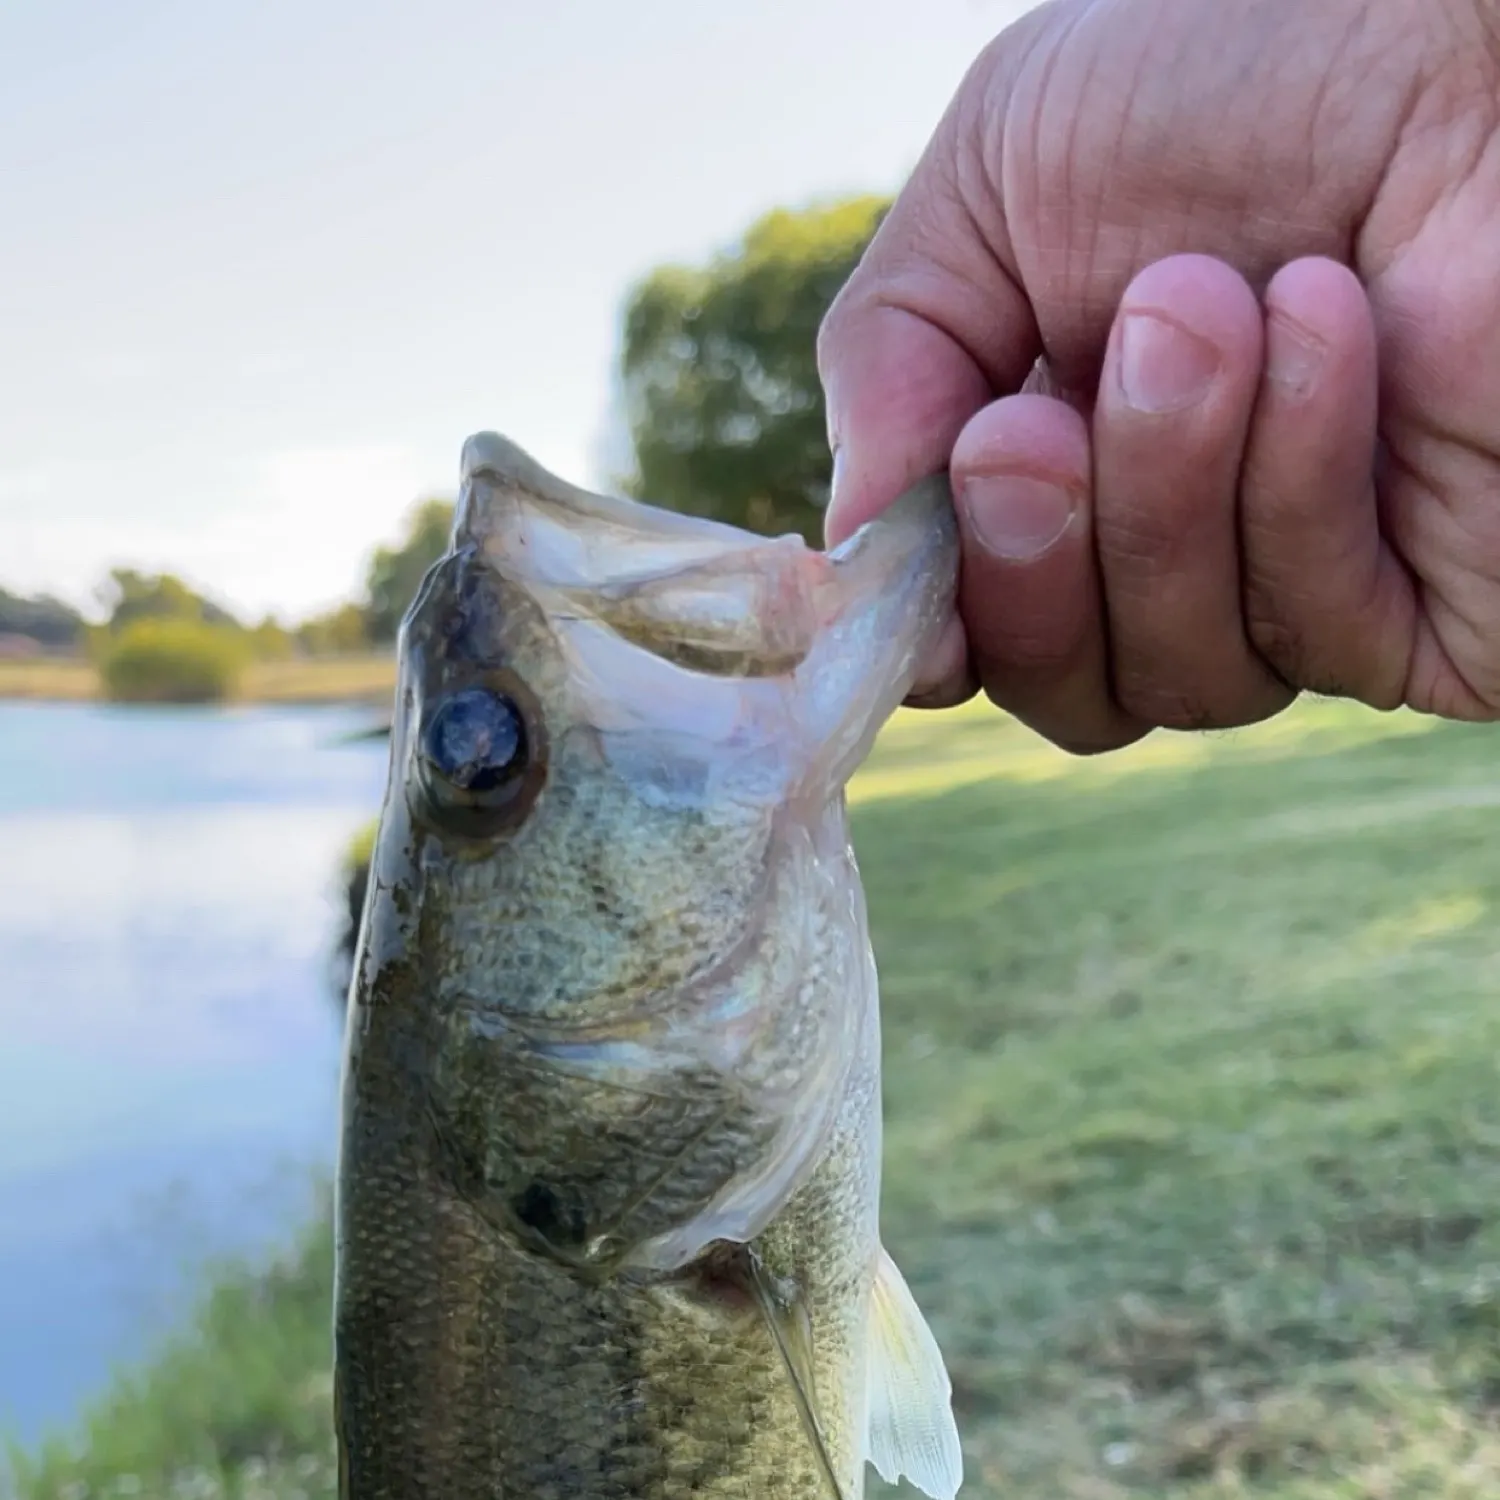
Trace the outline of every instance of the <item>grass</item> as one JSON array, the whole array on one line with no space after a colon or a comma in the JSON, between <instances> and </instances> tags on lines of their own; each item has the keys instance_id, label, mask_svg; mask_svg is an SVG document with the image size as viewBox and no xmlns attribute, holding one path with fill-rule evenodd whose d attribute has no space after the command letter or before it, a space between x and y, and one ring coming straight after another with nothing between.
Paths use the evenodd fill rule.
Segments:
<instances>
[{"instance_id":1,"label":"grass","mask_svg":"<svg viewBox=\"0 0 1500 1500\"><path fill-rule=\"evenodd\" d=\"M342 657L254 663L245 671L236 700L254 703L289 703L386 702L394 688L394 659L387 655L373 654ZM0 659L0 699L84 701L103 698L98 672L90 661L78 658L32 658L14 660Z\"/></svg>"},{"instance_id":2,"label":"grass","mask_svg":"<svg viewBox=\"0 0 1500 1500\"><path fill-rule=\"evenodd\" d=\"M969 1467L965 1495L1023 1500L1463 1500L1500 1493L1500 1027L1496 1001L1500 794L1495 732L1316 702L1259 729L1217 737L1161 736L1105 761L1072 762L992 712L900 717L854 788L856 829L882 967L887 1046L886 1236L948 1353ZM173 1492L332 1497L326 1422L327 1229L318 1225L284 1266L221 1281L195 1330L93 1409L75 1452L56 1447L19 1474L23 1500Z\"/></svg>"}]
</instances>

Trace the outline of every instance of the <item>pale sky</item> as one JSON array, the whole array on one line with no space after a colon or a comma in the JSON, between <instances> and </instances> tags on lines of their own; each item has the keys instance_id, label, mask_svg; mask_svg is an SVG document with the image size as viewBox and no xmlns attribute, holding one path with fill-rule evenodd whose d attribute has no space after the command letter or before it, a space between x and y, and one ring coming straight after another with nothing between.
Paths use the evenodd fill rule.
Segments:
<instances>
[{"instance_id":1,"label":"pale sky","mask_svg":"<svg viewBox=\"0 0 1500 1500\"><path fill-rule=\"evenodd\" d=\"M621 299L631 281L664 260L698 260L731 241L767 206L899 186L973 57L1029 0L635 0L4 0L0 15L0 585L87 601L113 563L177 571L241 610L301 614L349 595L374 544L390 537L420 492L453 489L461 440L477 429L498 428L569 479L598 483Z\"/></svg>"}]
</instances>

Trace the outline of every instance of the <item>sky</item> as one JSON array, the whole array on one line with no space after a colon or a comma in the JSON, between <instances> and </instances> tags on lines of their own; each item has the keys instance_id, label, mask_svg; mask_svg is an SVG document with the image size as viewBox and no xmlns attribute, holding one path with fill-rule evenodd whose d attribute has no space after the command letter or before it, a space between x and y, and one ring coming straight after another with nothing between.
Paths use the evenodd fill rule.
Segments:
<instances>
[{"instance_id":1,"label":"sky","mask_svg":"<svg viewBox=\"0 0 1500 1500\"><path fill-rule=\"evenodd\" d=\"M0 586L89 604L111 565L177 572L242 612L298 618L355 592L371 548L393 537L420 494L453 491L462 439L486 427L504 432L565 478L602 485L620 307L631 284L659 263L706 260L770 206L899 187L974 56L1029 0L759 0L739 5L683 0L145 0L4 0L0 23Z\"/></svg>"}]
</instances>

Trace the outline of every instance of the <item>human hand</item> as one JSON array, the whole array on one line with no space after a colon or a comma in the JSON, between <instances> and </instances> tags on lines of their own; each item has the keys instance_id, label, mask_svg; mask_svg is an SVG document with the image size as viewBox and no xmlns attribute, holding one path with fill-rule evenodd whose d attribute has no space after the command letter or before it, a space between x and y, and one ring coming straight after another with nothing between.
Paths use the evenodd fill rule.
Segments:
<instances>
[{"instance_id":1,"label":"human hand","mask_svg":"<svg viewBox=\"0 0 1500 1500\"><path fill-rule=\"evenodd\" d=\"M1303 688L1458 718L1500 718L1500 6L1474 0L1055 0L1000 36L967 76L915 173L826 320L818 348L837 463L829 536L837 541L922 474L950 466L965 536L959 616L924 676L924 703L959 702L977 687L1063 747L1085 754L1125 744L1156 727L1229 727L1272 715Z\"/></svg>"}]
</instances>

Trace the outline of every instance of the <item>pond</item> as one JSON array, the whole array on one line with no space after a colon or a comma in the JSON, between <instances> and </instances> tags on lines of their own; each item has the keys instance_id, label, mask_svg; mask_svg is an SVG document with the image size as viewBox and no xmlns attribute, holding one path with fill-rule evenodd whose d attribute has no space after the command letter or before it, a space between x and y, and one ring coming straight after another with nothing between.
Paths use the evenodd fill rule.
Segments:
<instances>
[{"instance_id":1,"label":"pond","mask_svg":"<svg viewBox=\"0 0 1500 1500\"><path fill-rule=\"evenodd\" d=\"M30 1442L45 1430L69 1426L118 1364L140 1358L190 1307L207 1256L258 1252L284 1234L309 1205L312 1182L333 1163L341 1015L333 952L341 924L339 859L350 836L376 812L386 772L386 743L348 740L368 719L357 711L322 709L136 710L101 706L0 703L0 1430Z\"/></svg>"}]
</instances>

